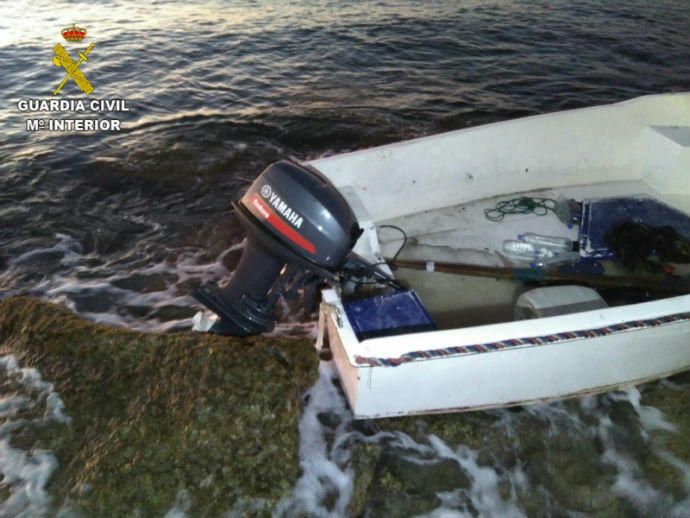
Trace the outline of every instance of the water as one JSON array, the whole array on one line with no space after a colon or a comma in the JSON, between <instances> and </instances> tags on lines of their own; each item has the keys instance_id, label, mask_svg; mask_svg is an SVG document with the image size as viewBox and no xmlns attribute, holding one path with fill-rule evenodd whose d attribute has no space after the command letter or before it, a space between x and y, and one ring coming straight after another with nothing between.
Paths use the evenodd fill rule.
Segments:
<instances>
[{"instance_id":1,"label":"water","mask_svg":"<svg viewBox=\"0 0 690 518\"><path fill-rule=\"evenodd\" d=\"M690 513L690 457L687 447L686 432L661 410L648 403L667 406L669 399L682 398L680 407L676 406L674 419L687 423L690 400L690 376L606 395L544 405L465 414L452 421L438 416L418 420L411 429L408 423L397 430L388 423L383 430L374 422L354 422L346 403L331 381L335 375L330 364L322 364L320 381L308 392L309 400L300 422L300 458L304 473L295 488L293 498L278 509L278 516L339 516L347 500L353 498L352 479L357 448L367 444L377 446L384 453L375 470L376 479L369 487L363 516L488 517L560 516L577 517L594 516L687 517ZM454 431L452 423L462 423Z\"/></svg>"},{"instance_id":2,"label":"water","mask_svg":"<svg viewBox=\"0 0 690 518\"><path fill-rule=\"evenodd\" d=\"M64 302L91 318L150 330L188 325L194 303L188 295L199 282L222 277L233 268L238 254L224 252L242 238L228 204L269 162L288 155L304 159L519 116L623 100L637 95L686 89L690 83L689 7L683 2L629 3L615 7L593 2L436 2L422 5L412 2L321 3L158 2L151 5L130 1L89 4L32 1L32 16L26 17L20 3L8 1L0 5L0 96L0 219L0 289L7 293L26 292ZM24 115L15 106L19 98L47 98L63 75L51 64L52 46L60 40L59 30L73 21L85 26L95 47L83 69L96 88L93 96L127 98L133 110L122 115L123 132L84 134L26 133ZM71 82L65 88L65 96L80 98ZM74 55L87 44L65 44Z\"/></svg>"},{"instance_id":3,"label":"water","mask_svg":"<svg viewBox=\"0 0 690 518\"><path fill-rule=\"evenodd\" d=\"M35 1L28 16L23 2L9 0L0 5L0 287L0 297L24 293L64 303L86 318L140 329L161 331L189 327L198 305L189 295L199 283L228 277L241 253L242 235L228 205L266 164L285 156L306 159L509 118L623 100L642 94L687 90L690 86L690 5L675 1L606 3L589 0L578 2L455 1L417 2L153 2L123 1L88 3ZM94 85L96 98L127 98L132 110L121 115L123 131L117 133L68 134L24 131L27 115L17 112L19 98L47 98L63 76L51 62L53 44L61 40L58 30L74 21L87 28L94 48L82 70ZM474 477L469 490L443 492L435 517L458 513L525 513L520 491L531 475L489 464L495 475L483 471L472 450L429 440L420 456L449 459ZM605 462L620 474L612 489L622 495L638 493L671 515L683 498L662 496L613 439L604 413L598 418L599 399L584 430L604 445ZM318 504L318 489L301 482L286 509ZM311 325L287 314L278 332L309 333ZM349 475L346 470L332 482L347 495ZM511 480L511 499L490 489ZM688 470L684 460L668 456L669 469ZM79 99L74 83L67 84L63 95ZM304 454L316 460L329 453L324 449ZM88 44L64 44L73 55ZM642 427L651 436L671 430ZM558 500L548 488L543 501ZM328 404L343 405L335 394Z\"/></svg>"}]
</instances>

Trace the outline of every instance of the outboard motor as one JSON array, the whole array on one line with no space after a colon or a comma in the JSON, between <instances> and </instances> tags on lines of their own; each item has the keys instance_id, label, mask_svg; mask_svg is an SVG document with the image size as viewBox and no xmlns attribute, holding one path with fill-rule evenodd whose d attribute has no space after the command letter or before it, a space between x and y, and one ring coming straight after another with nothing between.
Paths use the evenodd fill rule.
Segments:
<instances>
[{"instance_id":1,"label":"outboard motor","mask_svg":"<svg viewBox=\"0 0 690 518\"><path fill-rule=\"evenodd\" d=\"M351 251L362 232L351 208L345 199L326 177L312 168L286 161L281 161L269 166L253 183L239 202L232 204L247 234L247 242L241 259L227 287L220 288L214 284L206 284L195 291L193 296L220 317L210 330L215 333L239 336L253 335L272 330L275 322L274 307L279 298L287 292L309 284L325 281L340 282L346 277L368 277L397 286L396 282L377 268Z\"/></svg>"}]
</instances>

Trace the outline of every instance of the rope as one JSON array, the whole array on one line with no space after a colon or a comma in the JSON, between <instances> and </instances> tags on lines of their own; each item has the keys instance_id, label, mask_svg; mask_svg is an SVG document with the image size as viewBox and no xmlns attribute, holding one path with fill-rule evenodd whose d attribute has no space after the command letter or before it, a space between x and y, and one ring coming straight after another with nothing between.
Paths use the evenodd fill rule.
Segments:
<instances>
[{"instance_id":1,"label":"rope","mask_svg":"<svg viewBox=\"0 0 690 518\"><path fill-rule=\"evenodd\" d=\"M549 211L554 212L557 205L556 200L549 198L522 197L497 202L495 208L484 209L484 214L487 219L494 222L501 222L507 214L533 214L539 216L543 216L548 215Z\"/></svg>"}]
</instances>

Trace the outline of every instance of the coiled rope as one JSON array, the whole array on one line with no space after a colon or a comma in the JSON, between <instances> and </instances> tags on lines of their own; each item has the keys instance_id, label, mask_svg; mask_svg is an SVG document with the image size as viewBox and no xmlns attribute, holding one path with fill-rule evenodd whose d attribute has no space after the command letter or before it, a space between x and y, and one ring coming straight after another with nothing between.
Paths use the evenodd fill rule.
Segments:
<instances>
[{"instance_id":1,"label":"coiled rope","mask_svg":"<svg viewBox=\"0 0 690 518\"><path fill-rule=\"evenodd\" d=\"M549 198L525 197L520 197L507 200L499 201L494 208L485 209L484 214L487 219L494 222L502 221L506 215L515 214L533 214L539 216L544 216L550 212L555 212L557 204L556 200Z\"/></svg>"}]
</instances>

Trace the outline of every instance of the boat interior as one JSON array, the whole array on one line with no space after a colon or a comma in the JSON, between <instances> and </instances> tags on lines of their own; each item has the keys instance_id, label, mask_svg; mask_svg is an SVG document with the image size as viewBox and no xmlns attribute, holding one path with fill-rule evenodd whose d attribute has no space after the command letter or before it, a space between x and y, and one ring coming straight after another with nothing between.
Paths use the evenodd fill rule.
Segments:
<instances>
[{"instance_id":1,"label":"boat interior","mask_svg":"<svg viewBox=\"0 0 690 518\"><path fill-rule=\"evenodd\" d=\"M463 204L401 216L381 221L377 226L377 235L382 257L414 262L438 262L506 268L536 268L529 260L512 257L503 251L503 243L507 240L514 240L529 232L540 235L563 237L577 243L580 237L580 225L562 222L554 212L505 215L501 221L488 220L484 212L492 209L502 200L519 197L576 200L650 197L690 214L690 196L664 196L642 181L622 181L544 189L489 198ZM516 302L523 293L537 286L514 279L492 278L434 271L431 263L428 269L399 268L395 272L396 277L416 292L438 328L447 329L510 321L516 318ZM598 291L609 306L650 300L666 296L644 290L626 289L604 289ZM601 260L598 274L625 275L630 273L615 260ZM636 271L636 275L648 275L643 271ZM555 270L564 265L555 265Z\"/></svg>"},{"instance_id":2,"label":"boat interior","mask_svg":"<svg viewBox=\"0 0 690 518\"><path fill-rule=\"evenodd\" d=\"M607 216L607 200L649 199L664 210L641 219L632 211L627 219L653 227L672 225L685 240L690 239L690 93L643 97L622 103L508 121L316 160L310 163L329 178L348 200L365 231L354 250L375 263L393 260L415 263L417 267L398 267L393 275L416 292L437 329L453 329L515 320L519 297L536 286L521 279L440 272L433 265L439 262L504 269L529 268L533 261L504 253L506 240L519 240L526 233L569 239L580 246L579 254L589 257L599 270L584 273L593 276L648 276L650 272L626 269L612 254L598 256L599 247L583 253L596 231L585 228L585 206L589 206L592 227ZM519 197L545 198L580 207L576 224L554 211L505 214L498 222L487 217L499 202ZM595 289L608 307L674 296L648 288L634 288ZM687 265L673 264L673 272L687 282ZM557 272L569 267L567 263L536 267ZM588 307L574 300L573 310L583 311ZM655 272L661 282L670 271Z\"/></svg>"}]
</instances>

